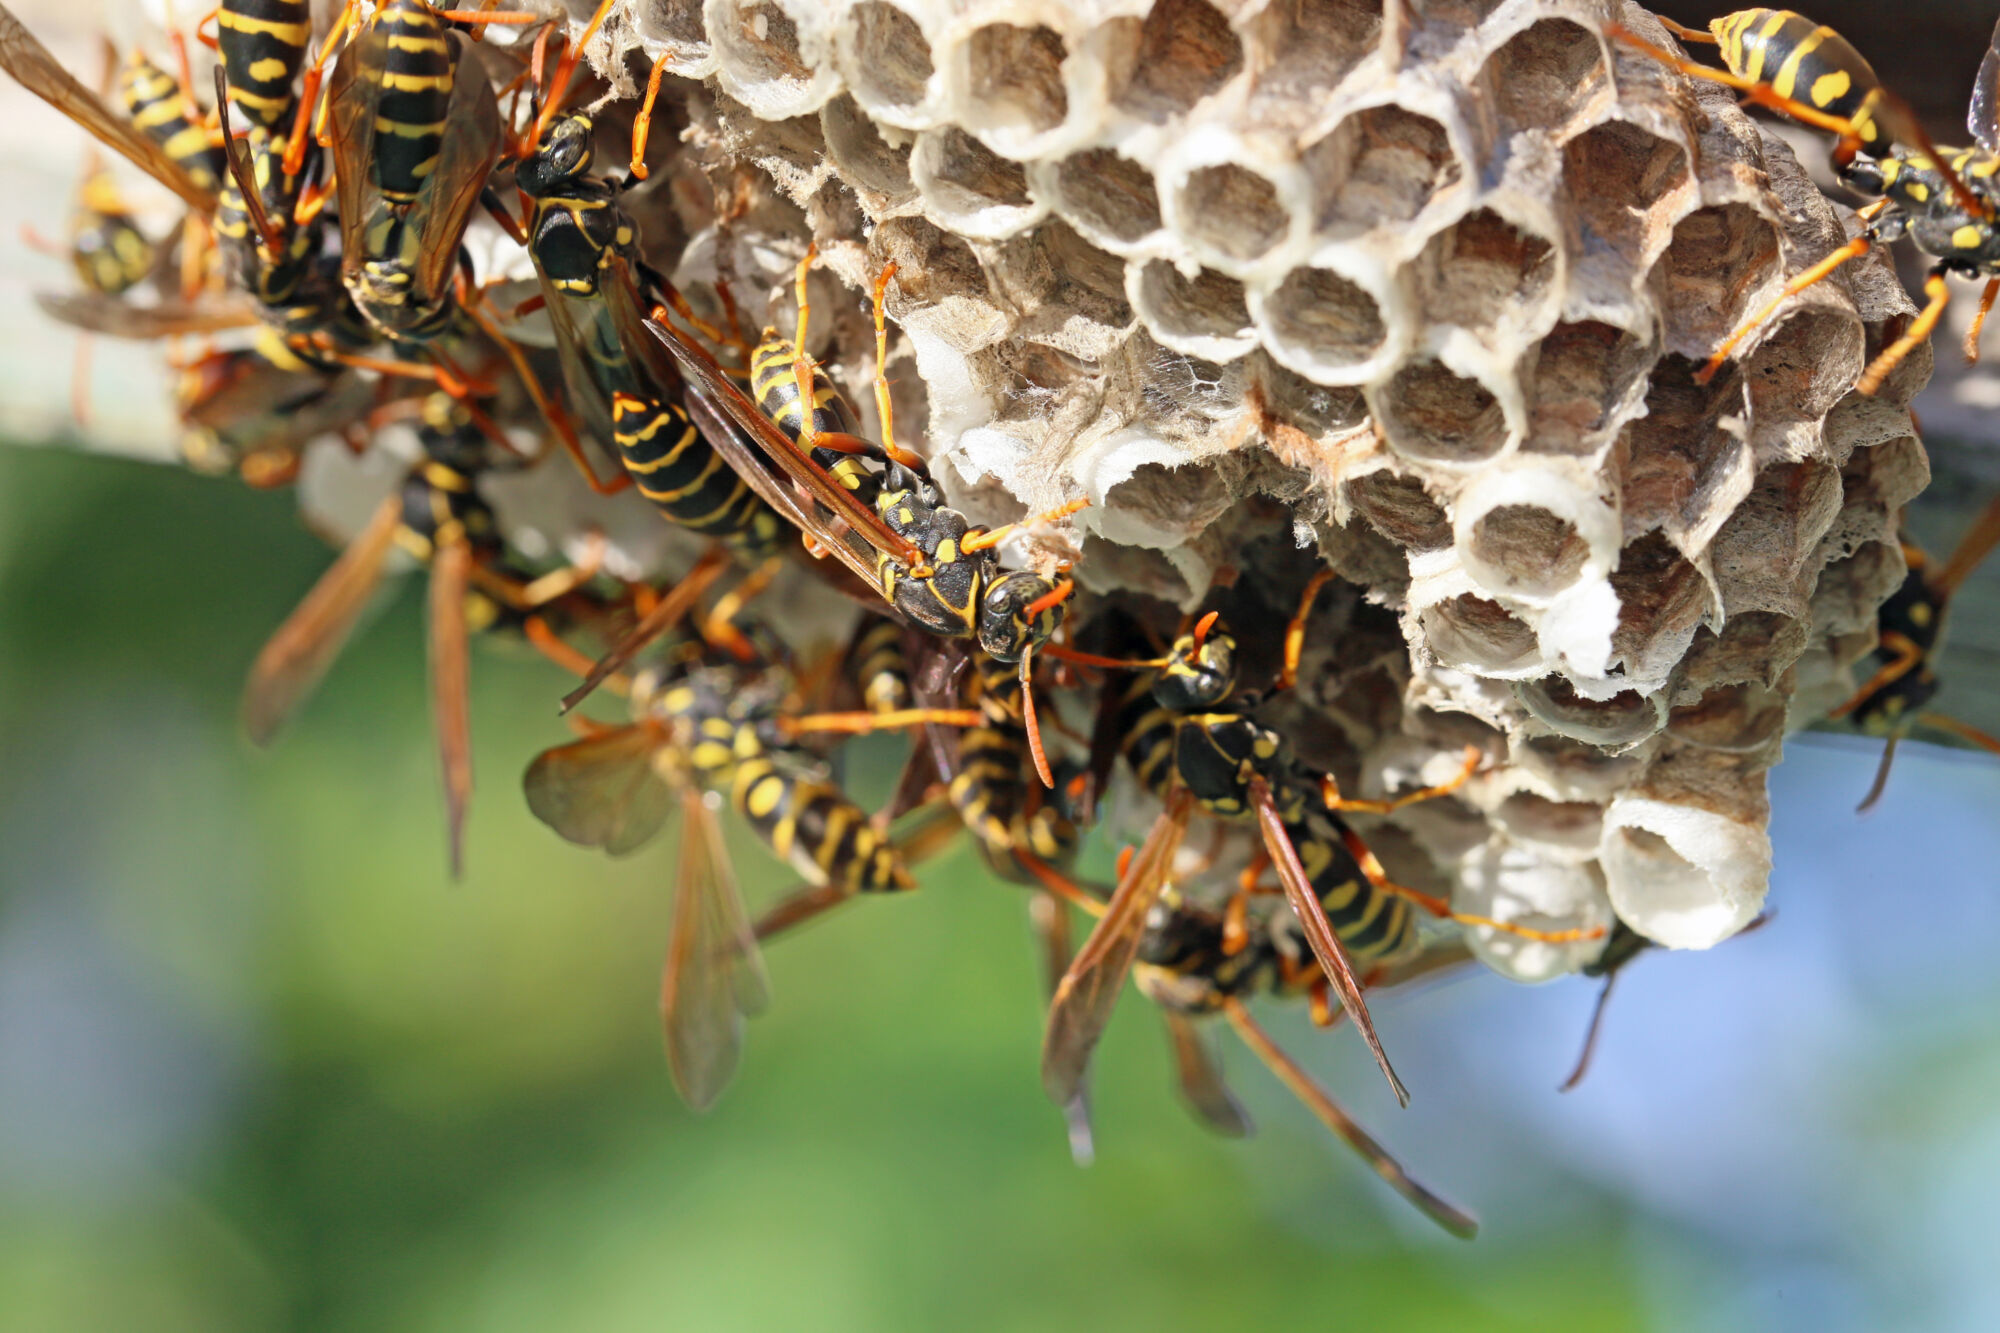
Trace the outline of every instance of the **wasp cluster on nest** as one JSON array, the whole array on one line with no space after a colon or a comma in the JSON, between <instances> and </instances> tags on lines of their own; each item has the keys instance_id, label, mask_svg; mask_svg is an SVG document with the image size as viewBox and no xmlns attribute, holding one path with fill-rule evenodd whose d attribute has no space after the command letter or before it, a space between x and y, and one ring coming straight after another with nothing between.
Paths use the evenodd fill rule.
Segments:
<instances>
[{"instance_id":1,"label":"wasp cluster on nest","mask_svg":"<svg viewBox=\"0 0 2000 1333\"><path fill-rule=\"evenodd\" d=\"M1274 607L1323 561L1351 592L1312 620L1296 732L1307 754L1367 794L1445 778L1471 742L1485 764L1455 796L1378 819L1367 835L1402 881L1445 887L1460 911L1546 925L1626 925L1664 946L1710 947L1757 917L1770 868L1765 777L1787 734L1839 702L1874 643L1875 608L1902 578L1895 517L1928 476L1907 406L1931 364L1922 348L1871 398L1853 392L1857 375L1913 314L1892 272L1872 257L1811 288L1710 383L1696 371L1741 318L1847 239L1843 221L1784 146L1731 100L1604 35L1613 20L1665 42L1643 10L1591 1L1017 0L928 4L918 0L656 0L620 6L590 52L617 91L634 91L626 57L661 59L685 84L681 162L721 198L722 229L697 236L678 275L776 295L808 239L829 271L860 291L890 262L900 392L961 508L996 519L1087 495L1082 531L1074 573L1090 596L1199 603L1219 577L1265 588ZM1602 943L1550 944L1474 929L1473 949L1503 974L1541 980L1590 964ZM825 361L861 389L872 344L861 299L827 292Z\"/></svg>"}]
</instances>

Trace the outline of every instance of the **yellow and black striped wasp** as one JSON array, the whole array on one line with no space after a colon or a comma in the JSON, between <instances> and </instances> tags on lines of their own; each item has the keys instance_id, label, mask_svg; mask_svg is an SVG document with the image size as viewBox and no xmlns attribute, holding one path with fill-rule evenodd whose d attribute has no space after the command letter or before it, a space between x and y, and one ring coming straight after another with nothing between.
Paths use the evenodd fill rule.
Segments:
<instances>
[{"instance_id":1,"label":"yellow and black striped wasp","mask_svg":"<svg viewBox=\"0 0 2000 1333\"><path fill-rule=\"evenodd\" d=\"M422 0L390 0L362 23L338 59L326 86L336 187L340 216L343 284L364 317L391 341L426 342L454 327L461 239L503 146L503 127L494 88L469 39Z\"/></svg>"},{"instance_id":2,"label":"yellow and black striped wasp","mask_svg":"<svg viewBox=\"0 0 2000 1333\"><path fill-rule=\"evenodd\" d=\"M450 865L455 876L462 865L463 824L471 793L470 728L467 698L469 607L490 599L522 610L536 608L572 592L596 573L592 559L527 581L510 574L494 514L477 490L478 477L496 466L491 437L468 404L441 391L421 398L416 432L425 456L376 511L258 654L247 677L242 706L246 730L253 743L266 746L330 667L382 580L390 552L399 548L429 569L428 638L432 701L446 800Z\"/></svg>"},{"instance_id":3,"label":"yellow and black striped wasp","mask_svg":"<svg viewBox=\"0 0 2000 1333\"><path fill-rule=\"evenodd\" d=\"M21 84L102 143L138 167L205 217L213 212L216 204L213 179L196 179L200 161L183 137L172 151L129 119L118 114L100 95L74 77L4 6L0 6L0 65ZM74 302L81 325L94 316L99 322L111 322L101 307L118 307L120 298L153 270L144 255L159 252L132 224L122 205L107 194L84 198L80 218L95 231L94 216L117 237L88 263L79 261L79 275L86 285L85 299Z\"/></svg>"},{"instance_id":4,"label":"yellow and black striped wasp","mask_svg":"<svg viewBox=\"0 0 2000 1333\"><path fill-rule=\"evenodd\" d=\"M887 265L874 284L877 400L885 429L879 444L856 433L853 413L823 372L801 351L809 315L805 279L816 254L810 246L797 269L799 317L796 337L788 341L769 329L752 355L752 395L744 393L706 350L670 323L667 310L656 308L646 325L673 354L686 375L689 408L717 448L724 450L739 473L820 549L832 553L876 590L897 617L934 635L969 640L1000 662L1015 664L1024 686L1031 678L1034 656L1057 632L1072 585L1032 571L1002 568L994 548L1013 530L1066 517L1085 505L1079 500L1037 517L990 530L971 527L963 515L945 505L921 458L895 443L886 372L885 291L896 269ZM1042 750L1031 690L1023 698L1031 755L1045 786L1053 782Z\"/></svg>"},{"instance_id":5,"label":"yellow and black striped wasp","mask_svg":"<svg viewBox=\"0 0 2000 1333\"><path fill-rule=\"evenodd\" d=\"M366 418L375 402L375 389L351 368L294 347L270 327L262 327L247 347L208 350L179 365L174 393L183 429L181 448L183 460L196 471L213 475L234 472L253 488L285 486L296 478L306 446L319 437L350 431Z\"/></svg>"},{"instance_id":6,"label":"yellow and black striped wasp","mask_svg":"<svg viewBox=\"0 0 2000 1333\"><path fill-rule=\"evenodd\" d=\"M1870 810L1884 792L1898 743L1914 729L1923 728L1950 735L2000 755L2000 739L1927 706L1941 687L1934 665L1941 649L1951 597L2000 542L2000 495L1983 507L1946 561L1935 565L1921 548L1906 540L1902 547L1908 571L1903 582L1878 610L1877 670L1850 697L1830 712L1830 718L1847 720L1865 732L1887 738L1877 774L1858 810Z\"/></svg>"},{"instance_id":7,"label":"yellow and black striped wasp","mask_svg":"<svg viewBox=\"0 0 2000 1333\"><path fill-rule=\"evenodd\" d=\"M719 539L744 565L760 566L779 552L783 521L698 432L679 401L682 383L673 363L644 329L648 290L664 297L668 285L640 261L636 226L618 202L618 189L592 172L594 124L587 115L566 115L549 121L530 156L516 167L515 184L531 202L526 235L564 373L568 407L600 445L612 447L630 479L670 522ZM579 450L574 456L587 473L591 467Z\"/></svg>"},{"instance_id":8,"label":"yellow and black striped wasp","mask_svg":"<svg viewBox=\"0 0 2000 1333\"><path fill-rule=\"evenodd\" d=\"M671 1072L684 1099L697 1110L712 1105L736 1070L746 1018L765 1007L766 986L761 956L724 850L715 812L723 797L773 852L818 891L837 896L908 891L916 886L899 851L861 808L827 777L818 756L798 742L801 732L841 723L840 715L800 715L790 706L795 682L777 662L709 654L697 642L695 659L671 645L667 665L642 671L630 684L635 722L619 729L590 726L584 739L542 753L524 776L528 804L539 819L570 841L623 856L646 844L678 806L684 820L671 938L662 983L662 1015Z\"/></svg>"},{"instance_id":9,"label":"yellow and black striped wasp","mask_svg":"<svg viewBox=\"0 0 2000 1333\"><path fill-rule=\"evenodd\" d=\"M227 172L226 158L216 137L202 121L185 72L177 77L135 48L127 57L118 77L118 94L133 125L155 142L184 169L198 186L212 194L220 191ZM176 51L185 54L184 47L176 45Z\"/></svg>"},{"instance_id":10,"label":"yellow and black striped wasp","mask_svg":"<svg viewBox=\"0 0 2000 1333\"><path fill-rule=\"evenodd\" d=\"M1249 1118L1230 1092L1199 1025L1219 1014L1316 1117L1359 1154L1386 1184L1448 1233L1468 1240L1476 1234L1477 1220L1417 1180L1293 1059L1253 1017L1246 1002L1260 993L1283 998L1297 993L1300 975L1317 970L1310 954L1289 954L1267 937L1232 948L1225 919L1195 907L1170 888L1149 908L1136 949L1135 982L1167 1019L1180 1094L1197 1116L1222 1133L1237 1137L1251 1131ZM1378 982L1383 987L1399 985L1465 960L1466 954L1447 947L1410 961Z\"/></svg>"},{"instance_id":11,"label":"yellow and black striped wasp","mask_svg":"<svg viewBox=\"0 0 2000 1333\"><path fill-rule=\"evenodd\" d=\"M1794 12L1757 8L1715 19L1710 35L1662 20L1682 40L1716 43L1728 68L1721 71L1674 55L1614 25L1613 35L1685 73L1740 90L1751 101L1837 136L1832 161L1839 180L1875 201L1860 210L1861 233L1801 273L1719 345L1697 376L1699 383L1710 379L1744 340L1771 320L1785 302L1872 249L1906 237L1935 261L1925 283L1925 306L1904 332L1870 362L1854 386L1863 395L1874 395L1891 373L1930 336L1948 303L1948 274L1986 278L1979 313L1966 340L1967 359L1976 359L1979 329L2000 291L2000 190L1994 179L2000 168L2000 26L1982 64L1967 118L1976 148L1938 148L1903 102L1883 86L1866 60L1836 33Z\"/></svg>"},{"instance_id":12,"label":"yellow and black striped wasp","mask_svg":"<svg viewBox=\"0 0 2000 1333\"><path fill-rule=\"evenodd\" d=\"M1134 960L1150 908L1173 881L1175 860L1197 810L1226 821L1254 820L1262 850L1246 872L1225 920L1241 922L1262 870L1273 869L1291 909L1287 923L1316 959L1323 981L1354 1023L1400 1101L1408 1098L1375 1034L1353 959L1388 965L1412 953L1418 944L1411 903L1441 917L1550 942L1596 937L1602 930L1542 930L1455 913L1442 900L1393 882L1363 842L1340 818L1345 811L1384 813L1450 793L1470 778L1481 756L1470 746L1462 770L1450 781L1384 801L1343 798L1329 776L1311 773L1296 760L1282 734L1258 716L1265 698L1238 692L1237 641L1217 628L1219 612L1210 611L1176 639L1165 657L1146 664L1096 658L1108 666L1150 665L1153 672L1134 681L1112 717L1117 742L1135 776L1165 807L1141 846L1124 863L1109 906L1066 976L1050 1012L1042 1062L1045 1087L1060 1106L1075 1095ZM1286 630L1275 691L1287 690L1296 680L1307 615L1331 574L1320 569L1308 581ZM1332 1009L1323 997L1317 1007L1330 1022ZM1247 938L1236 928L1231 943Z\"/></svg>"}]
</instances>

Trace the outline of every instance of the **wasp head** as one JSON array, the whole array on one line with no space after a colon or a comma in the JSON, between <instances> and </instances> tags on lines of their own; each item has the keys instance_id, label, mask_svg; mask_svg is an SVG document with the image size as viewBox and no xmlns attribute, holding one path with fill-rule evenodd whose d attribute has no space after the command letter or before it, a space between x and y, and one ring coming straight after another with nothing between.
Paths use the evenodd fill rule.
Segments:
<instances>
[{"instance_id":1,"label":"wasp head","mask_svg":"<svg viewBox=\"0 0 2000 1333\"><path fill-rule=\"evenodd\" d=\"M1047 642L1063 622L1065 602L1049 600L1056 587L1049 579L1029 571L1006 572L988 584L980 603L977 632L980 647L999 662L1018 662L1025 654Z\"/></svg>"},{"instance_id":2,"label":"wasp head","mask_svg":"<svg viewBox=\"0 0 2000 1333\"><path fill-rule=\"evenodd\" d=\"M542 134L535 153L516 169L516 186L525 193L538 198L551 195L589 172L592 162L593 122L589 116L578 114L563 117L550 124Z\"/></svg>"}]
</instances>

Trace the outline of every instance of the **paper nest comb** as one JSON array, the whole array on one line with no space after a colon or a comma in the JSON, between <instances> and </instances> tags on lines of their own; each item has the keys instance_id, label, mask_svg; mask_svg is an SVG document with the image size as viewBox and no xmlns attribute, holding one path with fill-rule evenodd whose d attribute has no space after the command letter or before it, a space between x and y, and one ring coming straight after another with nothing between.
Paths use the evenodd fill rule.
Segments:
<instances>
[{"instance_id":1,"label":"paper nest comb","mask_svg":"<svg viewBox=\"0 0 2000 1333\"><path fill-rule=\"evenodd\" d=\"M1707 386L1694 373L1728 331L1847 234L1789 151L1730 100L1602 36L1613 17L1666 44L1644 11L1585 0L857 0L640 0L617 11L590 51L618 97L636 92L637 56L667 57L683 145L657 174L722 199L730 245L696 233L680 270L692 291L723 267L755 314L789 318L789 270L810 235L833 282L816 297L817 351L864 403L871 339L860 292L889 260L903 439L925 442L957 504L991 521L1087 494L1077 578L1091 594L1128 587L1193 605L1224 565L1251 580L1246 533L1294 530L1359 591L1319 613L1300 697L1337 723L1367 795L1445 777L1471 740L1488 762L1463 792L1363 826L1400 879L1450 888L1458 909L1546 926L1627 924L1668 947L1713 946L1757 915L1770 869L1765 778L1787 731L1825 714L1874 644L1875 607L1902 578L1895 517L1928 476L1906 403L1930 372L1922 350L1871 400L1850 392L1859 371L1913 313L1892 272L1871 257L1807 292ZM1474 950L1506 975L1541 980L1587 963L1601 945L1552 946L1475 930ZM1366 617L1401 631L1367 654Z\"/></svg>"}]
</instances>

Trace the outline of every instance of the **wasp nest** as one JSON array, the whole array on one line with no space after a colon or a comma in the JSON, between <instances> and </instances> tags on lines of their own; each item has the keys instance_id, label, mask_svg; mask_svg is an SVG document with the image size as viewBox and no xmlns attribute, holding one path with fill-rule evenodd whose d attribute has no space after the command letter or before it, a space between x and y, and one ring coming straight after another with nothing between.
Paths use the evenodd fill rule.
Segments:
<instances>
[{"instance_id":1,"label":"wasp nest","mask_svg":"<svg viewBox=\"0 0 2000 1333\"><path fill-rule=\"evenodd\" d=\"M993 519L1088 495L1076 576L1095 595L1127 588L1193 605L1224 570L1255 582L1311 547L1359 592L1320 615L1300 697L1336 724L1364 795L1446 775L1469 740L1489 762L1456 798L1407 808L1369 831L1399 876L1451 886L1461 911L1595 925L1617 916L1662 945L1703 948L1757 914L1770 866L1764 777L1788 730L1824 712L1873 643L1874 608L1901 577L1894 516L1927 476L1906 403L1930 370L1921 352L1872 400L1851 392L1859 370L1912 314L1894 275L1871 258L1810 289L1708 384L1696 372L1720 339L1852 226L1815 190L1788 149L1713 87L1697 86L1603 34L1614 18L1667 45L1643 10L1582 0L634 0L599 35L591 54L617 94L635 90L626 57L660 58L689 84L678 170L712 190L724 227L689 244L684 277L732 276L750 305L779 298L790 263L813 238L829 272L860 290L891 260L905 438L923 432L963 508ZM826 291L823 355L862 387L870 344L858 299ZM1497 937L1474 943L1498 969L1529 979L1575 969L1597 949Z\"/></svg>"}]
</instances>

